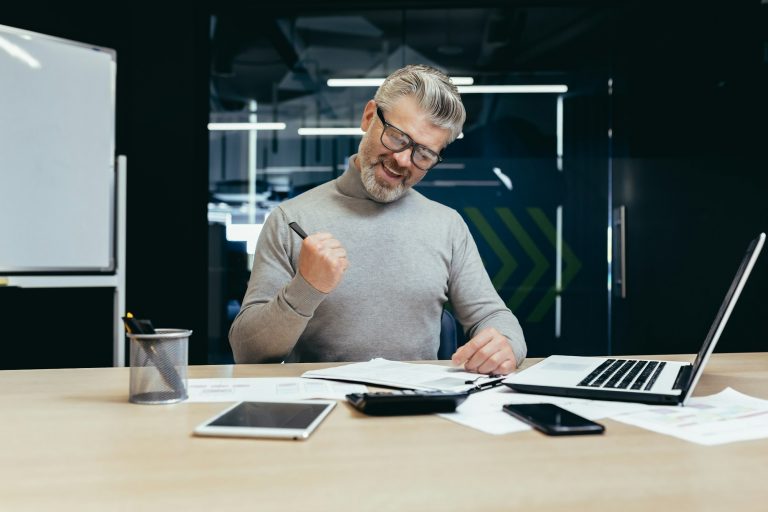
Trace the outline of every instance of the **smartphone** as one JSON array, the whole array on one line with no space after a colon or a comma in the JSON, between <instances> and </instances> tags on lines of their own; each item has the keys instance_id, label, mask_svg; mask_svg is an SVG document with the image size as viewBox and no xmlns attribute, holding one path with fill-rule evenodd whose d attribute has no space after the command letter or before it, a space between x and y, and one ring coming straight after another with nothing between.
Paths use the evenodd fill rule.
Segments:
<instances>
[{"instance_id":1,"label":"smartphone","mask_svg":"<svg viewBox=\"0 0 768 512\"><path fill-rule=\"evenodd\" d=\"M536 403L532 404L507 404L503 406L503 411L530 425L536 429L548 435L571 435L600 434L604 432L604 426L553 404L545 403Z\"/></svg>"},{"instance_id":2,"label":"smartphone","mask_svg":"<svg viewBox=\"0 0 768 512\"><path fill-rule=\"evenodd\" d=\"M241 402L225 410L197 427L194 431L194 435L207 436L274 438L306 440L333 408L337 402L329 400L298 400L281 402Z\"/></svg>"}]
</instances>

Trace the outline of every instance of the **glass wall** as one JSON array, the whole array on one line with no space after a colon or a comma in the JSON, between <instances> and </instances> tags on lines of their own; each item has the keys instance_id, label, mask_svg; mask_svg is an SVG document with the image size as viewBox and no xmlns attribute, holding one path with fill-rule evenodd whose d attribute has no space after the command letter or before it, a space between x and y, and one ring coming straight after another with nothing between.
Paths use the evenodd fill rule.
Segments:
<instances>
[{"instance_id":1,"label":"glass wall","mask_svg":"<svg viewBox=\"0 0 768 512\"><path fill-rule=\"evenodd\" d=\"M445 151L444 161L417 186L418 192L458 210L468 222L499 295L518 316L528 336L538 340L531 353L543 353L567 342L570 350L604 351L605 336L592 336L588 345L576 333L585 316L593 315L597 323L604 312L605 250L591 251L586 248L605 245L608 72L603 48L593 46L588 38L605 23L591 9L579 8L376 10L360 12L303 13L246 23L234 15L222 14L212 17L210 153L211 352L226 355L226 331L244 293L256 238L266 215L280 202L339 175L359 144L362 109L375 92L375 82L405 64L426 63L443 69L459 83L468 114L463 136ZM338 79L369 79L359 84Z\"/></svg>"},{"instance_id":2,"label":"glass wall","mask_svg":"<svg viewBox=\"0 0 768 512\"><path fill-rule=\"evenodd\" d=\"M695 43L687 35L714 38L705 46L723 50L717 62L738 78L754 65L756 83L744 88L751 99L765 82L764 39L751 11L727 11L736 25L720 32L709 30L722 11L699 9L694 20L683 7L660 18L655 7L611 6L574 3L572 7L539 7L304 11L288 15L270 11L217 13L211 19L209 234L210 361L228 361L227 331L245 291L254 247L263 220L278 203L339 175L359 144L362 107L374 95L376 82L405 64L422 63L442 68L459 83L468 116L462 137L446 149L443 163L431 171L415 189L426 196L456 209L466 220L500 296L521 320L532 356L554 353L603 354L622 351L621 341L632 337L640 317L651 313L649 304L627 317L629 299L616 293L614 250L615 209L630 202L629 225L640 227L638 196L632 196L632 186L659 169L653 162L655 148L675 148L672 165L700 160L703 150L685 136L679 146L667 138L677 130L659 118L652 125L647 114L665 106L683 108L672 117L681 127L699 123L692 95L687 100L679 95ZM631 254L629 283L648 283L656 270L643 263L651 257L653 233L638 229L640 239L621 252ZM646 205L666 200L685 213L698 189L688 176L691 196L671 199L647 187L640 189ZM737 121L742 114L728 113L728 106L749 101L729 91L716 102L718 116ZM744 155L737 143L718 156L730 162L734 150L753 167L765 164L765 156ZM669 220L668 229L656 232L686 244L686 227ZM663 349L663 334L651 336L657 345L625 345L634 352ZM691 75L700 90L716 77L699 72ZM671 70L678 81L673 97L663 85ZM747 215L737 208L717 213L736 221ZM678 274L683 263L677 260L665 271ZM729 44L740 25L746 34ZM665 139L649 143L656 128ZM764 111L764 96L755 106ZM357 83L338 79L367 79Z\"/></svg>"}]
</instances>

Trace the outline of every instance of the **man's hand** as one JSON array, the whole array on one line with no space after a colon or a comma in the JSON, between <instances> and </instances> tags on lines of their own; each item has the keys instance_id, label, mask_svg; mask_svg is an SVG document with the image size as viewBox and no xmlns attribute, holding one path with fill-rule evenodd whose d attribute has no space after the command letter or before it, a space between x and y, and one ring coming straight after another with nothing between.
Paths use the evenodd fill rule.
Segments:
<instances>
[{"instance_id":1,"label":"man's hand","mask_svg":"<svg viewBox=\"0 0 768 512\"><path fill-rule=\"evenodd\" d=\"M486 374L507 374L512 372L517 366L516 358L509 343L508 339L494 328L489 327L481 330L470 340L453 354L452 361L455 365L464 365L465 370Z\"/></svg>"},{"instance_id":2,"label":"man's hand","mask_svg":"<svg viewBox=\"0 0 768 512\"><path fill-rule=\"evenodd\" d=\"M299 257L299 271L306 281L318 290L324 293L329 293L338 286L349 264L346 251L339 241L334 238L330 233L320 232L311 235L303 240Z\"/></svg>"}]
</instances>

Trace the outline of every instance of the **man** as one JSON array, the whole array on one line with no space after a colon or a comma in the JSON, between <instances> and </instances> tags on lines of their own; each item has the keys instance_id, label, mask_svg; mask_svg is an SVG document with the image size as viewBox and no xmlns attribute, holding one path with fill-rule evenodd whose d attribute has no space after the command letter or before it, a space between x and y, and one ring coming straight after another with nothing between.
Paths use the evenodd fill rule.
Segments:
<instances>
[{"instance_id":1,"label":"man","mask_svg":"<svg viewBox=\"0 0 768 512\"><path fill-rule=\"evenodd\" d=\"M391 74L365 107L360 125L364 133L357 155L350 156L348 168L342 176L281 204L268 216L257 244L252 273L242 307L231 328L230 339L236 362L362 361L377 357L399 360L435 359L439 343L441 311L448 300L471 339L452 356L453 362L472 372L505 374L514 370L524 359L527 348L518 321L500 299L489 278L467 226L456 211L432 201L412 189L440 159L439 153L460 134L466 115L457 90L441 71L422 65L405 67ZM288 226L294 221L310 235L302 241Z\"/></svg>"}]
</instances>

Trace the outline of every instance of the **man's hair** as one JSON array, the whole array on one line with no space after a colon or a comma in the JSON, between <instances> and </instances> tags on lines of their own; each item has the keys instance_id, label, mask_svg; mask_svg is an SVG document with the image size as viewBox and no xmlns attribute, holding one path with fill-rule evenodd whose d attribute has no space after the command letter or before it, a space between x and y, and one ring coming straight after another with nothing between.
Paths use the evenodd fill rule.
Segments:
<instances>
[{"instance_id":1,"label":"man's hair","mask_svg":"<svg viewBox=\"0 0 768 512\"><path fill-rule=\"evenodd\" d=\"M404 96L412 96L417 102L435 126L450 130L449 143L453 142L460 134L466 117L466 113L457 88L444 73L437 69L426 65L409 65L390 74L378 89L373 100L385 111L391 108L397 100Z\"/></svg>"}]
</instances>

